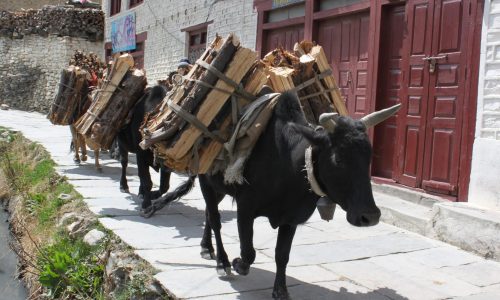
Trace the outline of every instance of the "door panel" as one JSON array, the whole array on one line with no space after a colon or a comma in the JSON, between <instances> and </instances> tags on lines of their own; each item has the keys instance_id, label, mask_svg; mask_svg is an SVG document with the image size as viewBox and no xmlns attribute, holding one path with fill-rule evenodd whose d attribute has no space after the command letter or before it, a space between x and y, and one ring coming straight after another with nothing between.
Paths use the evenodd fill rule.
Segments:
<instances>
[{"instance_id":1,"label":"door panel","mask_svg":"<svg viewBox=\"0 0 500 300\"><path fill-rule=\"evenodd\" d=\"M378 98L376 104L376 110L387 108L401 102L400 94L402 86L402 62L405 13L405 6L403 5L388 7L383 11L381 28L384 33L381 37L381 47L379 63L379 73ZM397 115L392 117L375 127L374 132L373 161L373 168L372 175L381 177L393 178L393 169L395 158L395 153L397 130Z\"/></svg>"},{"instance_id":2,"label":"door panel","mask_svg":"<svg viewBox=\"0 0 500 300\"><path fill-rule=\"evenodd\" d=\"M431 52L432 34L432 22L433 8L431 0L418 0L414 1L408 1L407 6L404 47L402 70L406 75L403 81L403 87L401 91L402 107L399 113L398 124L398 135L397 166L394 173L394 179L403 184L414 187L420 186L423 168L423 159L425 136L425 128L427 109L427 100L429 75L423 58Z\"/></svg>"},{"instance_id":3,"label":"door panel","mask_svg":"<svg viewBox=\"0 0 500 300\"><path fill-rule=\"evenodd\" d=\"M318 44L323 46L328 59L330 61L334 75L337 80L341 94L343 95L346 106L351 116L359 118L366 114L366 110L367 102L366 98L368 53L369 12L362 13L341 17L319 23L318 30Z\"/></svg>"},{"instance_id":4,"label":"door panel","mask_svg":"<svg viewBox=\"0 0 500 300\"><path fill-rule=\"evenodd\" d=\"M265 32L266 37L264 46L263 47L265 54L279 47L283 47L287 50L292 50L296 42L301 42L304 38L304 27L302 24L297 26L293 26L271 30Z\"/></svg>"},{"instance_id":5,"label":"door panel","mask_svg":"<svg viewBox=\"0 0 500 300\"><path fill-rule=\"evenodd\" d=\"M467 42L468 9L464 9L468 4L469 0L435 0L433 43L431 55L446 57L437 60L436 71L429 77L429 85L427 129L423 180L422 185L424 189L456 195L458 190L458 165L460 154L461 121L463 116L465 85L465 78L466 72L464 63L466 59L464 54Z\"/></svg>"}]
</instances>

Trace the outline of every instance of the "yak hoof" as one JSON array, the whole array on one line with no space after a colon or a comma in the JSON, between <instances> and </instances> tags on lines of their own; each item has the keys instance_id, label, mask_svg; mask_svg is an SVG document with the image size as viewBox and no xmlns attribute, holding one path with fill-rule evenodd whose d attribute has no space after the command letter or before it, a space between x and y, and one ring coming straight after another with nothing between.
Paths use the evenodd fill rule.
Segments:
<instances>
[{"instance_id":1,"label":"yak hoof","mask_svg":"<svg viewBox=\"0 0 500 300\"><path fill-rule=\"evenodd\" d=\"M248 263L242 262L244 261L240 258L235 258L232 263L232 265L235 271L239 274L244 276L248 275L250 269L250 265Z\"/></svg>"},{"instance_id":2,"label":"yak hoof","mask_svg":"<svg viewBox=\"0 0 500 300\"><path fill-rule=\"evenodd\" d=\"M96 170L100 173L104 172L103 171L102 167L98 166L100 167L96 167Z\"/></svg>"},{"instance_id":3,"label":"yak hoof","mask_svg":"<svg viewBox=\"0 0 500 300\"><path fill-rule=\"evenodd\" d=\"M203 259L210 260L214 260L216 258L215 253L213 250L210 250L207 248L202 247L200 254Z\"/></svg>"},{"instance_id":4,"label":"yak hoof","mask_svg":"<svg viewBox=\"0 0 500 300\"><path fill-rule=\"evenodd\" d=\"M230 276L232 275L231 268L232 267L221 267L217 266L216 271L217 269L217 274L220 276Z\"/></svg>"},{"instance_id":5,"label":"yak hoof","mask_svg":"<svg viewBox=\"0 0 500 300\"><path fill-rule=\"evenodd\" d=\"M74 163L79 164L81 163L80 159L73 159Z\"/></svg>"},{"instance_id":6,"label":"yak hoof","mask_svg":"<svg viewBox=\"0 0 500 300\"><path fill-rule=\"evenodd\" d=\"M85 162L86 160L87 162L87 155L82 155L81 160Z\"/></svg>"},{"instance_id":7,"label":"yak hoof","mask_svg":"<svg viewBox=\"0 0 500 300\"><path fill-rule=\"evenodd\" d=\"M129 188L124 188L120 187L120 192L125 193L130 193L129 190Z\"/></svg>"},{"instance_id":8,"label":"yak hoof","mask_svg":"<svg viewBox=\"0 0 500 300\"><path fill-rule=\"evenodd\" d=\"M285 287L278 286L280 287L274 287L272 295L273 299L282 300L289 300L290 298L289 294L285 285Z\"/></svg>"}]
</instances>

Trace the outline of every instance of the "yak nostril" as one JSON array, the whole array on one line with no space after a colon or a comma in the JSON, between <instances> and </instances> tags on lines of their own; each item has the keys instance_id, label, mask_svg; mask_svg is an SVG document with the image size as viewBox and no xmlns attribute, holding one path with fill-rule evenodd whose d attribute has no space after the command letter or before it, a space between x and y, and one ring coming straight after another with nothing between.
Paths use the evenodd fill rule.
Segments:
<instances>
[{"instance_id":1,"label":"yak nostril","mask_svg":"<svg viewBox=\"0 0 500 300\"><path fill-rule=\"evenodd\" d=\"M380 212L376 212L378 213L366 213L361 215L359 220L360 222L360 226L371 226L375 225L379 222L380 216Z\"/></svg>"}]
</instances>

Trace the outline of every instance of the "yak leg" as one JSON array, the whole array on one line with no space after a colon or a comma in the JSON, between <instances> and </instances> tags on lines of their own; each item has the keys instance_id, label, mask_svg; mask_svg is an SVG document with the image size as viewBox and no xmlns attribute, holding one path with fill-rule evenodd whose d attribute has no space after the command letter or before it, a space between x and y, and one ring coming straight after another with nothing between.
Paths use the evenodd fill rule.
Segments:
<instances>
[{"instance_id":1,"label":"yak leg","mask_svg":"<svg viewBox=\"0 0 500 300\"><path fill-rule=\"evenodd\" d=\"M286 281L286 268L289 260L289 256L293 239L296 231L296 226L288 225L283 225L279 227L278 233L278 237L276 246L275 251L275 260L277 269L276 273L274 286L272 295L274 299L289 299L289 295L287 290Z\"/></svg>"},{"instance_id":2,"label":"yak leg","mask_svg":"<svg viewBox=\"0 0 500 300\"><path fill-rule=\"evenodd\" d=\"M151 194L151 199L155 199L160 197L169 190L169 184L171 173L166 167L162 166L160 168L160 185L159 190L152 191Z\"/></svg>"},{"instance_id":3,"label":"yak leg","mask_svg":"<svg viewBox=\"0 0 500 300\"><path fill-rule=\"evenodd\" d=\"M151 191L153 184L152 184L149 166L147 163L147 157L145 151L138 151L136 155L137 159L138 173L140 181L139 194L140 198L142 194L143 201L142 202L142 208L144 209L151 206Z\"/></svg>"},{"instance_id":4,"label":"yak leg","mask_svg":"<svg viewBox=\"0 0 500 300\"><path fill-rule=\"evenodd\" d=\"M129 193L129 189L127 180L126 175L126 171L128 164L128 152L119 142L119 150L121 167L122 167L121 171L120 186L120 191L123 193Z\"/></svg>"},{"instance_id":5,"label":"yak leg","mask_svg":"<svg viewBox=\"0 0 500 300\"><path fill-rule=\"evenodd\" d=\"M224 198L224 194L217 193L205 180L207 180L203 177L199 177L201 190L205 200L208 219L208 222L214 233L215 238L216 242L217 252L216 256L217 266L216 268L218 273L221 275L227 275L231 274L231 265L229 261L228 257L223 245L221 234L221 221L220 214L218 208L218 203Z\"/></svg>"},{"instance_id":6,"label":"yak leg","mask_svg":"<svg viewBox=\"0 0 500 300\"><path fill-rule=\"evenodd\" d=\"M240 241L240 251L241 258L235 258L232 263L234 269L238 274L243 275L247 275L250 269L250 265L255 261L256 254L255 250L253 246L253 228L254 220L253 216L248 214L248 210L238 207L237 220L239 237Z\"/></svg>"},{"instance_id":7,"label":"yak leg","mask_svg":"<svg viewBox=\"0 0 500 300\"><path fill-rule=\"evenodd\" d=\"M80 150L82 155L81 157L82 161L87 161L87 150L86 143L85 139L83 135L79 133L77 133L77 138Z\"/></svg>"},{"instance_id":8,"label":"yak leg","mask_svg":"<svg viewBox=\"0 0 500 300\"><path fill-rule=\"evenodd\" d=\"M168 191L170 186L169 184L170 180L171 173L165 166L161 166L160 169L160 195L162 195Z\"/></svg>"},{"instance_id":9,"label":"yak leg","mask_svg":"<svg viewBox=\"0 0 500 300\"><path fill-rule=\"evenodd\" d=\"M74 152L74 156L73 161L78 164L80 164L79 149L79 135L74 125L70 125L70 132L71 132L73 148Z\"/></svg>"},{"instance_id":10,"label":"yak leg","mask_svg":"<svg viewBox=\"0 0 500 300\"><path fill-rule=\"evenodd\" d=\"M215 259L215 253L212 242L212 230L209 223L208 210L205 210L205 218L206 216L204 231L202 239L200 244L201 248L201 250L200 254L202 258L207 259Z\"/></svg>"},{"instance_id":11,"label":"yak leg","mask_svg":"<svg viewBox=\"0 0 500 300\"><path fill-rule=\"evenodd\" d=\"M94 149L94 153L95 165L96 169L100 172L102 172L102 167L100 166L99 159L100 150L101 149L98 148Z\"/></svg>"}]
</instances>

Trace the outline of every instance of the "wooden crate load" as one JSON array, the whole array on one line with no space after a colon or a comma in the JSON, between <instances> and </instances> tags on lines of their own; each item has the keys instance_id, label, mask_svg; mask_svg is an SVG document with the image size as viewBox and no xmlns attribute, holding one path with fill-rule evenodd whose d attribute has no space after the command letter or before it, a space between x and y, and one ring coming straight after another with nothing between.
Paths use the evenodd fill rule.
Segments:
<instances>
[{"instance_id":1,"label":"wooden crate load","mask_svg":"<svg viewBox=\"0 0 500 300\"><path fill-rule=\"evenodd\" d=\"M282 92L296 89L305 115L309 123L314 124L318 123L319 117L322 113L335 111L342 115L348 114L345 104L341 96L327 59L322 47L318 45L314 46L311 42L305 41L295 44L293 53L280 48L274 50L268 53L263 59L269 79L268 85L278 92Z\"/></svg>"},{"instance_id":2,"label":"wooden crate load","mask_svg":"<svg viewBox=\"0 0 500 300\"><path fill-rule=\"evenodd\" d=\"M75 124L77 131L85 136L87 143L93 144L93 148L97 146L103 149L109 149L116 134L124 124L128 115L143 94L147 83L146 77L143 70L134 69L134 60L130 54L124 54L116 57L108 73L96 91L93 95L92 103L89 108L85 113Z\"/></svg>"},{"instance_id":3,"label":"wooden crate load","mask_svg":"<svg viewBox=\"0 0 500 300\"><path fill-rule=\"evenodd\" d=\"M184 78L177 78L178 84L167 95L161 105L147 117L142 129L143 137L141 147L145 149L152 146L159 157L163 159L167 166L179 172L204 174L209 171L213 162L230 136L234 122L232 115L236 108L240 108L257 98L256 96L266 82L267 77L255 51L241 46L239 40L233 33L223 39L218 35L205 51Z\"/></svg>"},{"instance_id":4,"label":"wooden crate load","mask_svg":"<svg viewBox=\"0 0 500 300\"><path fill-rule=\"evenodd\" d=\"M68 125L73 124L78 116L78 112L84 105L87 99L89 90L88 81L89 76L88 72L77 66L71 65L66 69L62 69L61 76L57 92L52 103L48 117L52 124L57 125Z\"/></svg>"}]
</instances>

